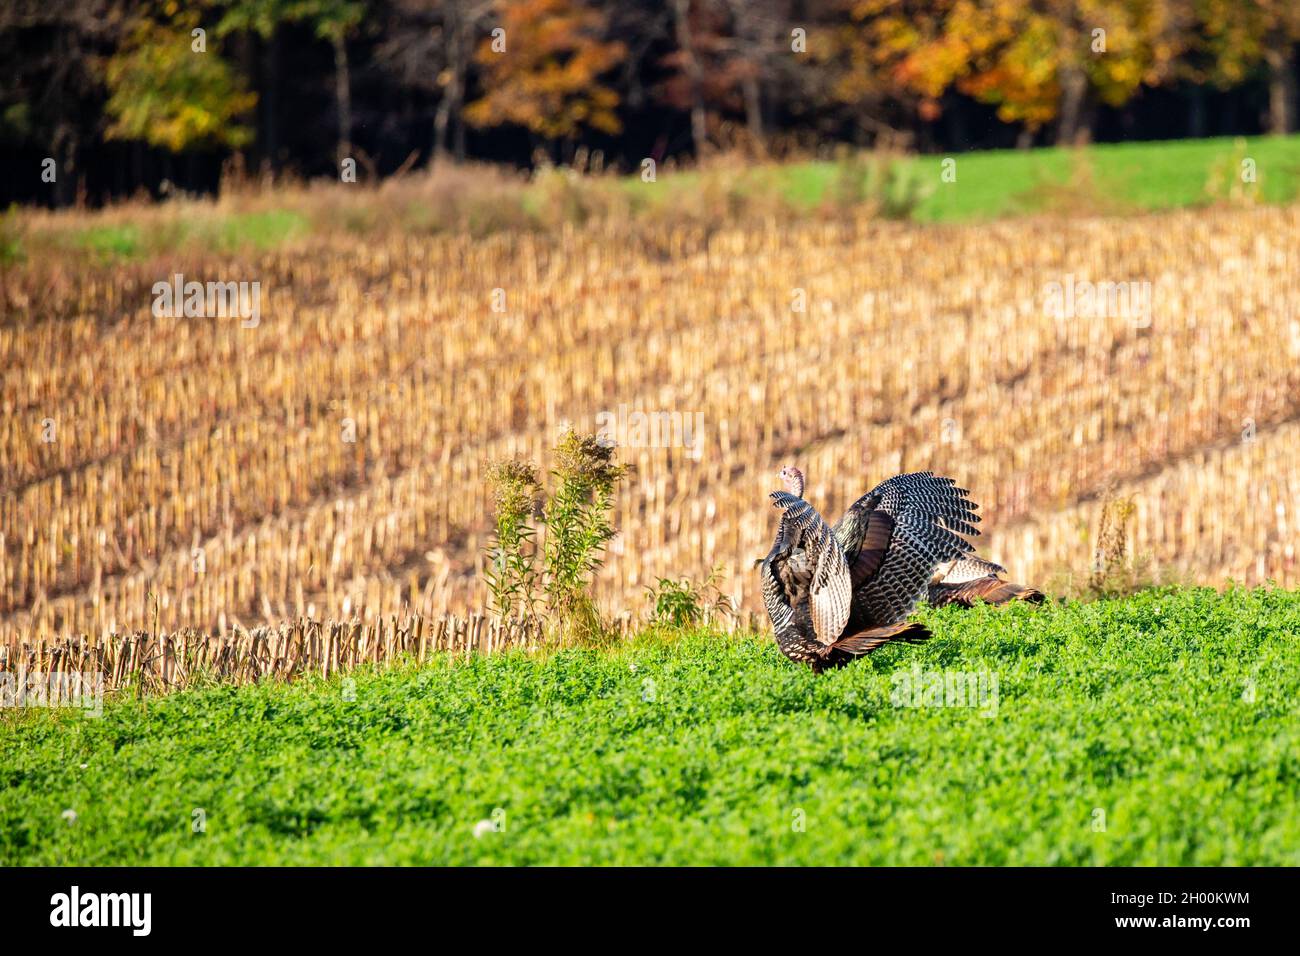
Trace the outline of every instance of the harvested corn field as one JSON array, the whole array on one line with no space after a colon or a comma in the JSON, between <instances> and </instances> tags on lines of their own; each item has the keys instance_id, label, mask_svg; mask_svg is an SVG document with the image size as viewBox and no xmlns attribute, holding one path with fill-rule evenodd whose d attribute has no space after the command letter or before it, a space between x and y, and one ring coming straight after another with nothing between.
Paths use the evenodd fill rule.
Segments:
<instances>
[{"instance_id":1,"label":"harvested corn field","mask_svg":"<svg viewBox=\"0 0 1300 956\"><path fill-rule=\"evenodd\" d=\"M661 577L701 579L723 564L722 589L748 611L760 610L753 561L769 547L774 522L766 498L782 462L798 461L809 476L808 498L832 517L871 485L899 471L933 469L954 476L984 508L982 553L1009 566L1018 579L1071 588L1089 574L1101 501L1112 495L1133 498L1129 551L1148 560L1155 578L1183 582L1300 583L1295 544L1300 477L1300 208L1174 212L1122 220L1025 220L977 226L924 227L857 220L761 222L727 229L646 224L496 234L488 238L311 236L275 250L234 254L180 252L143 261L96 266L71 256L6 268L1 294L0 638L14 639L196 628L221 632L291 619L463 614L484 609L483 556L491 526L485 462L518 454L541 462L564 423L610 434L635 472L619 491L614 517L619 530L594 590L609 613L644 611L645 587ZM157 283L256 282L259 314L167 318Z\"/></svg>"}]
</instances>

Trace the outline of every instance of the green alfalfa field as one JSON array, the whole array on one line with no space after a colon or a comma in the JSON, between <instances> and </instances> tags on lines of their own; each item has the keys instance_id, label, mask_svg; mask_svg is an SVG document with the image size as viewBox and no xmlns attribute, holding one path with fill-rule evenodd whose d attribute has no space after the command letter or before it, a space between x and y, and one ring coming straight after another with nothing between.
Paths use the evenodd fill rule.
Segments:
<instances>
[{"instance_id":1,"label":"green alfalfa field","mask_svg":"<svg viewBox=\"0 0 1300 956\"><path fill-rule=\"evenodd\" d=\"M1245 865L1300 864L1300 595L1278 590L1165 589L1101 602L921 612L936 635L927 646L889 648L820 678L784 659L768 637L656 630L615 649L572 649L451 659L284 685L217 686L146 699L109 699L100 718L33 708L0 717L0 864L494 864Z\"/></svg>"}]
</instances>

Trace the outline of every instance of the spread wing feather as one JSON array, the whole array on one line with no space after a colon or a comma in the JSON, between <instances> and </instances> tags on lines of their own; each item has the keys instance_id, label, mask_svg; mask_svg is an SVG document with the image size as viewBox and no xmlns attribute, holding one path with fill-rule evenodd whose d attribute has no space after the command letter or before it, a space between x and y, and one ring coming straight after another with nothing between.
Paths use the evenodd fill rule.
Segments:
<instances>
[{"instance_id":1,"label":"spread wing feather","mask_svg":"<svg viewBox=\"0 0 1300 956\"><path fill-rule=\"evenodd\" d=\"M977 507L951 479L923 472L889 478L855 501L833 529L852 569L853 599L849 628L853 630L895 624L913 609L941 565L959 560L975 549L963 536L979 535Z\"/></svg>"},{"instance_id":2,"label":"spread wing feather","mask_svg":"<svg viewBox=\"0 0 1300 956\"><path fill-rule=\"evenodd\" d=\"M937 608L952 604L971 608L978 600L996 606L1018 600L1033 603L1042 603L1046 596L1038 589L1006 581L992 575L957 583L942 582L930 584L928 591L928 602Z\"/></svg>"},{"instance_id":3,"label":"spread wing feather","mask_svg":"<svg viewBox=\"0 0 1300 956\"><path fill-rule=\"evenodd\" d=\"M973 555L966 555L939 569L942 582L948 584L958 584L989 576L995 576L1006 573L1006 569L1000 565Z\"/></svg>"}]
</instances>

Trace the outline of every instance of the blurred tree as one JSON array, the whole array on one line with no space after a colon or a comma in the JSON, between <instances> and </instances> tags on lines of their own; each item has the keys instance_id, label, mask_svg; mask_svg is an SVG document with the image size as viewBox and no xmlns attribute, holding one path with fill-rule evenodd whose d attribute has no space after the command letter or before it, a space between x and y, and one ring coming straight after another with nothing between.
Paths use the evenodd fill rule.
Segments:
<instances>
[{"instance_id":1,"label":"blurred tree","mask_svg":"<svg viewBox=\"0 0 1300 956\"><path fill-rule=\"evenodd\" d=\"M622 128L618 113L619 95L600 79L619 64L627 51L622 43L604 40L609 22L606 13L579 0L514 0L497 4L495 23L504 33L482 41L474 59L483 67L484 96L467 106L464 115L472 125L487 127L510 123L524 127L553 145L569 143L586 128L617 135Z\"/></svg>"},{"instance_id":2,"label":"blurred tree","mask_svg":"<svg viewBox=\"0 0 1300 956\"><path fill-rule=\"evenodd\" d=\"M72 202L79 174L79 153L84 146L92 146L103 137L108 121L103 112L104 97L103 78L105 57L119 47L130 27L127 0L6 0L0 6L0 102L0 141L7 144L3 154L18 145L30 146L57 161L58 175L52 186L55 203Z\"/></svg>"},{"instance_id":3,"label":"blurred tree","mask_svg":"<svg viewBox=\"0 0 1300 956\"><path fill-rule=\"evenodd\" d=\"M771 0L725 0L733 23L733 59L740 65L736 74L742 90L747 129L753 142L762 147L764 140L763 107L763 84L768 72L767 61L771 53L770 34L775 11Z\"/></svg>"},{"instance_id":4,"label":"blurred tree","mask_svg":"<svg viewBox=\"0 0 1300 956\"><path fill-rule=\"evenodd\" d=\"M922 95L921 114L937 114L939 97L951 84L964 93L996 106L1001 120L1023 123L1028 135L1055 121L1057 143L1068 144L1090 139L1092 113L1098 101L1110 106L1123 106L1142 85L1155 86L1170 77L1185 40L1177 31L1176 0L1006 0L991 4L965 0L934 0L930 2L897 2L893 0L860 0L853 9L854 18L870 18L876 61L890 69L894 80Z\"/></svg>"},{"instance_id":5,"label":"blurred tree","mask_svg":"<svg viewBox=\"0 0 1300 956\"><path fill-rule=\"evenodd\" d=\"M454 117L455 123L454 156L458 162L465 159L465 105L477 36L494 5L492 0L445 0L440 6L444 12L441 34L445 39L445 65L438 75L438 83L443 91L435 117L435 157L448 155L448 129Z\"/></svg>"},{"instance_id":6,"label":"blurred tree","mask_svg":"<svg viewBox=\"0 0 1300 956\"><path fill-rule=\"evenodd\" d=\"M782 0L673 0L670 10L675 48L659 59L670 72L659 89L661 102L688 113L693 143L697 155L709 148L712 128L716 129L728 115L743 116L750 141L761 151L766 140L764 90L781 72L781 64L791 64L789 4Z\"/></svg>"},{"instance_id":7,"label":"blurred tree","mask_svg":"<svg viewBox=\"0 0 1300 956\"><path fill-rule=\"evenodd\" d=\"M889 120L894 107L902 105L907 112L931 120L938 115L938 98L960 77L968 73L971 53L956 35L948 36L954 0L838 0L810 42L810 55L825 77L825 87L818 97L843 107L858 131L886 148L907 143L909 137Z\"/></svg>"},{"instance_id":8,"label":"blurred tree","mask_svg":"<svg viewBox=\"0 0 1300 956\"><path fill-rule=\"evenodd\" d=\"M668 6L660 0L609 0L610 12L609 35L618 37L624 42L627 49L620 66L619 86L624 106L634 112L645 108L648 100L647 84L655 64L654 51L671 42L672 30L672 14Z\"/></svg>"},{"instance_id":9,"label":"blurred tree","mask_svg":"<svg viewBox=\"0 0 1300 956\"><path fill-rule=\"evenodd\" d=\"M338 124L336 147L336 162L351 154L352 117L349 62L346 42L361 22L366 12L366 0L205 0L220 11L216 32L221 38L236 33L253 34L268 42L268 68L272 111L277 97L279 78L278 30L285 23L301 23L309 25L318 38L330 43L334 56L334 92ZM274 163L275 147L275 113L268 111L269 119L264 126L268 141L268 152Z\"/></svg>"},{"instance_id":10,"label":"blurred tree","mask_svg":"<svg viewBox=\"0 0 1300 956\"><path fill-rule=\"evenodd\" d=\"M699 43L703 31L698 21L703 19L702 4L698 1L693 5L691 0L673 0L672 9L675 38L677 49L663 60L665 64L677 72L664 86L665 102L689 112L693 148L697 157L707 150L708 140L704 88L704 70Z\"/></svg>"},{"instance_id":11,"label":"blurred tree","mask_svg":"<svg viewBox=\"0 0 1300 956\"><path fill-rule=\"evenodd\" d=\"M1300 0L820 0L314 0L2 0L0 9L0 185L28 197L67 203L92 180L101 193L121 194L175 175L191 188L211 188L224 154L241 147L277 169L284 162L312 171L351 151L372 162L353 141L379 152L375 172L409 167L418 155L465 157L467 126L517 126L566 155L583 143L632 160L749 141L765 151L781 143L814 148L841 141L931 149L1008 144L1010 129L1024 146L1050 130L1061 144L1115 135L1120 128L1171 136L1168 105L1180 99L1189 106L1187 132L1251 133L1262 123L1277 133L1296 129ZM527 163L519 135L481 136L473 144L485 158ZM322 136L311 124L323 101L334 106L333 135ZM45 158L57 159L58 180L41 183L29 174ZM189 52L190 29L207 28L207 53ZM1141 90L1159 85L1175 87L1171 95L1142 99ZM505 29L505 52L494 50L488 32ZM171 154L188 152L183 170L172 171Z\"/></svg>"},{"instance_id":12,"label":"blurred tree","mask_svg":"<svg viewBox=\"0 0 1300 956\"><path fill-rule=\"evenodd\" d=\"M335 71L335 94L338 123L337 161L341 162L352 154L351 138L352 118L350 80L350 68L347 50L347 40L359 25L364 15L365 7L363 0L301 0L290 9L290 17L311 23L317 36L330 43L334 53Z\"/></svg>"},{"instance_id":13,"label":"blurred tree","mask_svg":"<svg viewBox=\"0 0 1300 956\"><path fill-rule=\"evenodd\" d=\"M179 153L200 146L240 147L250 141L253 132L236 119L254 105L257 96L245 90L241 79L213 49L195 50L196 39L190 34L199 21L194 13L177 11L170 23L160 23L147 17L138 20L119 52L107 62L106 77L110 95L105 108L113 120L106 133L107 139L135 139Z\"/></svg>"},{"instance_id":14,"label":"blurred tree","mask_svg":"<svg viewBox=\"0 0 1300 956\"><path fill-rule=\"evenodd\" d=\"M464 106L470 81L475 47L488 17L494 7L493 0L393 0L393 15L377 53L384 64L395 71L404 84L436 95L430 152L434 162L453 154L458 161L465 159Z\"/></svg>"},{"instance_id":15,"label":"blurred tree","mask_svg":"<svg viewBox=\"0 0 1300 956\"><path fill-rule=\"evenodd\" d=\"M778 75L783 75L782 64L792 64L795 60L790 35L791 14L790 5L782 0L722 0L731 20L728 40L720 45L723 54L729 62L724 74L734 77L739 86L747 130L751 141L762 151L766 142L765 103L770 85Z\"/></svg>"},{"instance_id":16,"label":"blurred tree","mask_svg":"<svg viewBox=\"0 0 1300 956\"><path fill-rule=\"evenodd\" d=\"M1238 85L1248 79L1253 70L1262 62L1266 68L1269 97L1268 127L1274 134L1284 134L1295 130L1297 121L1297 86L1295 48L1300 39L1300 3L1295 0L1194 0L1202 46L1210 55L1211 65L1206 72L1209 81L1222 88Z\"/></svg>"}]
</instances>

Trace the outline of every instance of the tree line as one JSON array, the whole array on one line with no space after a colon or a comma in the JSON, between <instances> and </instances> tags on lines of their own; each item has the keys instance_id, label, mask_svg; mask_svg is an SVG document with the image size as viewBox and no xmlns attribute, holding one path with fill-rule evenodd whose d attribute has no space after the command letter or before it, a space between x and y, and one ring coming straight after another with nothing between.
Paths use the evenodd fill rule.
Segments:
<instances>
[{"instance_id":1,"label":"tree line","mask_svg":"<svg viewBox=\"0 0 1300 956\"><path fill-rule=\"evenodd\" d=\"M836 143L937 150L1295 130L1300 5L1291 0L525 0L8 0L0 13L0 137L4 198L65 203L168 188L211 190L231 165L253 174L335 175L349 160L363 176L380 176L432 162L480 158L519 164L598 157L603 165L634 170L643 159L692 158L727 148L768 155Z\"/></svg>"}]
</instances>

